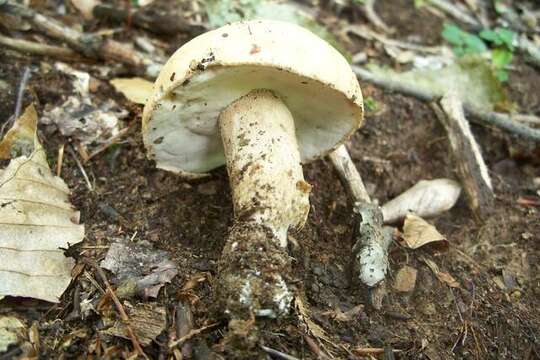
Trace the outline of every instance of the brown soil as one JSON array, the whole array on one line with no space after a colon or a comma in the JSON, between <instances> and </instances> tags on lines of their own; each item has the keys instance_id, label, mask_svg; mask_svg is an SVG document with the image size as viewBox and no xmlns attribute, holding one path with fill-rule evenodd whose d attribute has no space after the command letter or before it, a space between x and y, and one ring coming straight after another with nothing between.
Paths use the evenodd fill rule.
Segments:
<instances>
[{"instance_id":1,"label":"brown soil","mask_svg":"<svg viewBox=\"0 0 540 360\"><path fill-rule=\"evenodd\" d=\"M450 250L442 254L427 250L409 250L394 244L391 251L391 270L387 282L388 293L380 312L366 306L345 322L337 315L366 302L365 290L351 280L350 261L352 241L352 220L345 193L330 162L323 159L304 166L305 178L312 186L310 220L291 246L294 281L313 321L325 331L329 341L322 340L319 347L337 358L360 359L354 348L388 347L401 351L395 357L401 359L540 359L540 314L539 305L540 224L538 207L518 205L518 197L535 195L534 178L540 177L537 145L510 136L496 129L473 126L473 131L480 143L494 182L496 197L494 214L485 222L476 221L462 198L452 210L431 221L450 241ZM227 335L227 324L216 304L216 269L228 230L232 222L232 207L226 171L222 168L213 171L209 178L189 183L156 168L146 157L140 134L140 109L115 94L104 80L99 94L104 97L113 96L130 109L128 121L134 127L127 139L84 165L95 189L89 191L72 157L65 155L62 176L73 191L72 202L81 212L81 218L86 227L85 246L102 246L119 237L150 241L157 248L169 251L179 270L179 275L161 292L157 302L165 305L170 314L178 300L187 298L192 302L195 328L217 322L218 326L194 338L195 359L206 359L211 349L225 358L236 358L241 330L256 346L262 344L302 359L316 359L313 349L306 334L306 326L296 313L281 322L262 321L231 324L232 331ZM381 110L368 114L365 126L354 135L350 143L351 154L372 195L383 203L423 179L457 178L448 150L445 133L429 106L414 99L381 91L368 84L361 84L364 94L376 100ZM49 305L33 302L11 302L0 308L0 315L16 310L30 322L37 319L43 358L83 358L90 355L99 339L105 349L117 345L110 357L117 358L131 347L130 342L99 334L103 323L98 315L85 319L65 320L72 308L73 285L59 304ZM421 43L438 44L442 21L426 10L416 11L408 1L380 2L380 13L384 20L399 30L396 37L410 40L413 34ZM53 64L53 60L32 58L1 49L0 76L12 90L0 93L0 119L5 120L12 114L17 83L25 65ZM540 109L540 76L537 70L519 62L508 83L511 97L523 112L538 113ZM70 92L69 81L55 72L39 72L45 75L33 75L24 102L34 101L40 111L45 104L57 104ZM404 264L418 269L416 287L411 293L401 293L393 289L394 275ZM54 168L58 146L67 140L57 133L51 135L42 127L41 136ZM435 276L423 259L430 259L459 283L459 287L450 287ZM159 358L164 347L155 343L145 349L150 358ZM83 255L101 259L107 250L84 249ZM205 279L188 291L179 291L195 278ZM251 358L265 358L257 347L249 351ZM165 344L168 336L165 332L158 340Z\"/></svg>"}]
</instances>

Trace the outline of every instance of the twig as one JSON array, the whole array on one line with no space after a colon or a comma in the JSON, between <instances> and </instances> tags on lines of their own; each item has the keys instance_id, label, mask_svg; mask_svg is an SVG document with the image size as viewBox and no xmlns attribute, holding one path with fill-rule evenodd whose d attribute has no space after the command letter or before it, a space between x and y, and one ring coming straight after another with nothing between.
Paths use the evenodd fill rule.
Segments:
<instances>
[{"instance_id":1,"label":"twig","mask_svg":"<svg viewBox=\"0 0 540 360\"><path fill-rule=\"evenodd\" d=\"M452 153L458 173L467 196L469 205L475 215L481 219L485 219L492 211L494 200L493 188L487 167L481 153L480 148L473 135L464 114L462 103L455 94L447 94L441 99L440 106L432 104L432 106L439 120L446 130L449 139L450 149Z\"/></svg>"},{"instance_id":2,"label":"twig","mask_svg":"<svg viewBox=\"0 0 540 360\"><path fill-rule=\"evenodd\" d=\"M22 106L23 97L26 86L30 78L31 73L30 71L30 67L26 66L20 81L18 89L16 102L14 114L14 118L17 119L19 118Z\"/></svg>"},{"instance_id":3,"label":"twig","mask_svg":"<svg viewBox=\"0 0 540 360\"><path fill-rule=\"evenodd\" d=\"M202 327L198 329L194 329L190 330L187 334L177 340L170 343L169 345L169 349L171 350L179 346L183 345L186 341L208 329L215 327L220 324L216 323L215 323Z\"/></svg>"},{"instance_id":4,"label":"twig","mask_svg":"<svg viewBox=\"0 0 540 360\"><path fill-rule=\"evenodd\" d=\"M540 67L540 48L526 37L526 35L522 35L517 42L517 46L522 52L526 53L529 57L529 61L537 67Z\"/></svg>"},{"instance_id":5,"label":"twig","mask_svg":"<svg viewBox=\"0 0 540 360\"><path fill-rule=\"evenodd\" d=\"M266 346L261 345L261 349L267 353L276 357L280 359L287 360L299 360L299 359L290 355L284 353L277 350L275 350Z\"/></svg>"},{"instance_id":6,"label":"twig","mask_svg":"<svg viewBox=\"0 0 540 360\"><path fill-rule=\"evenodd\" d=\"M179 33L186 33L193 37L202 33L207 30L203 25L193 24L184 19L178 14L161 14L151 7L145 7L135 10L117 8L119 7L103 4L98 4L93 9L93 14L95 18L111 20L118 22L125 22L129 20L133 25L157 34L171 35L175 35Z\"/></svg>"},{"instance_id":7,"label":"twig","mask_svg":"<svg viewBox=\"0 0 540 360\"><path fill-rule=\"evenodd\" d=\"M62 47L48 45L30 41L20 39L16 39L0 35L0 44L19 52L32 54L34 55L49 56L61 59L68 60L73 60L80 59L79 55L70 49Z\"/></svg>"},{"instance_id":8,"label":"twig","mask_svg":"<svg viewBox=\"0 0 540 360\"><path fill-rule=\"evenodd\" d=\"M53 38L66 42L71 48L87 57L99 59L118 61L136 68L142 68L144 73L150 77L155 77L162 65L144 56L128 46L111 39L106 39L99 35L82 33L64 25L56 20L43 15L30 8L18 4L10 0L3 0L0 4L0 11L9 14L20 17L30 22L38 29L42 31L47 35Z\"/></svg>"},{"instance_id":9,"label":"twig","mask_svg":"<svg viewBox=\"0 0 540 360\"><path fill-rule=\"evenodd\" d=\"M517 116L507 114L480 110L472 104L465 102L463 105L466 112L472 116L471 120L482 125L488 125L498 127L512 133L534 141L540 142L540 130L534 129L522 124L512 121L511 116ZM354 72L361 80L369 82L373 84L391 91L399 92L419 99L428 102L434 101L445 94L440 94L422 89L417 88L410 84L405 83L377 74L358 66L352 66Z\"/></svg>"},{"instance_id":10,"label":"twig","mask_svg":"<svg viewBox=\"0 0 540 360\"><path fill-rule=\"evenodd\" d=\"M476 19L470 15L463 9L457 6L451 2L446 0L428 0L429 4L433 5L442 11L451 16L457 20L462 22L472 27L476 30L480 29L482 26Z\"/></svg>"},{"instance_id":11,"label":"twig","mask_svg":"<svg viewBox=\"0 0 540 360\"><path fill-rule=\"evenodd\" d=\"M386 45L404 49L409 50L426 53L433 54L438 54L442 53L443 49L442 47L436 47L426 46L410 43L388 38L386 36L376 33L366 26L362 25L351 25L346 28L345 31L367 40L373 41L374 40Z\"/></svg>"},{"instance_id":12,"label":"twig","mask_svg":"<svg viewBox=\"0 0 540 360\"><path fill-rule=\"evenodd\" d=\"M388 266L387 249L391 242L391 238L383 228L383 217L381 209L378 205L372 204L359 173L356 168L345 146L341 145L336 150L328 155L340 177L342 183L346 189L353 204L353 214L356 224L356 231L355 233L356 241L353 247L354 261L354 267L362 283L372 288L383 280L386 274ZM380 308L379 303L371 303L376 308Z\"/></svg>"},{"instance_id":13,"label":"twig","mask_svg":"<svg viewBox=\"0 0 540 360\"><path fill-rule=\"evenodd\" d=\"M67 149L70 154L74 159L85 181L87 186L90 191L93 191L93 187L89 179L83 166L75 152L70 145Z\"/></svg>"},{"instance_id":14,"label":"twig","mask_svg":"<svg viewBox=\"0 0 540 360\"><path fill-rule=\"evenodd\" d=\"M101 153L106 150L111 146L117 143L121 138L127 134L128 134L131 129L131 125L121 130L117 133L117 134L111 137L106 141L98 146L95 150L88 154L84 160L85 163Z\"/></svg>"},{"instance_id":15,"label":"twig","mask_svg":"<svg viewBox=\"0 0 540 360\"><path fill-rule=\"evenodd\" d=\"M353 202L363 202L370 203L371 200L364 185L363 181L350 156L345 146L342 145L328 155L332 163L339 175L342 182Z\"/></svg>"},{"instance_id":16,"label":"twig","mask_svg":"<svg viewBox=\"0 0 540 360\"><path fill-rule=\"evenodd\" d=\"M322 351L314 339L308 335L304 334L303 337L306 343L310 349L317 357L317 359L322 360L327 360L328 356Z\"/></svg>"},{"instance_id":17,"label":"twig","mask_svg":"<svg viewBox=\"0 0 540 360\"><path fill-rule=\"evenodd\" d=\"M4 131L7 126L12 124L11 123L19 118L22 106L23 97L26 86L28 81L30 77L30 69L27 65L25 68L18 87L15 107L13 115L4 123L0 129L0 138L3 137Z\"/></svg>"},{"instance_id":18,"label":"twig","mask_svg":"<svg viewBox=\"0 0 540 360\"><path fill-rule=\"evenodd\" d=\"M58 152L58 154L56 168L56 176L60 177L62 168L64 155L65 144L63 144L59 147Z\"/></svg>"},{"instance_id":19,"label":"twig","mask_svg":"<svg viewBox=\"0 0 540 360\"><path fill-rule=\"evenodd\" d=\"M99 267L95 261L89 258L83 257L80 259L83 263L93 268L97 273L103 283L106 287L107 293L112 299L124 325L125 325L127 330L133 346L137 353L142 356L146 359L149 359L143 350L140 344L136 335L130 325L129 318L124 309L121 303L116 295L113 290L103 270Z\"/></svg>"},{"instance_id":20,"label":"twig","mask_svg":"<svg viewBox=\"0 0 540 360\"><path fill-rule=\"evenodd\" d=\"M390 29L386 23L379 17L374 8L375 2L377 0L367 0L364 2L363 9L365 10L365 14L369 22L371 23L377 28L386 33L392 33L392 29Z\"/></svg>"},{"instance_id":21,"label":"twig","mask_svg":"<svg viewBox=\"0 0 540 360\"><path fill-rule=\"evenodd\" d=\"M190 303L183 301L179 301L176 307L175 319L176 325L176 338L182 338L190 333L193 329L193 316L191 310ZM192 356L192 351L191 344L187 341L181 346L181 353L183 358L190 359Z\"/></svg>"}]
</instances>

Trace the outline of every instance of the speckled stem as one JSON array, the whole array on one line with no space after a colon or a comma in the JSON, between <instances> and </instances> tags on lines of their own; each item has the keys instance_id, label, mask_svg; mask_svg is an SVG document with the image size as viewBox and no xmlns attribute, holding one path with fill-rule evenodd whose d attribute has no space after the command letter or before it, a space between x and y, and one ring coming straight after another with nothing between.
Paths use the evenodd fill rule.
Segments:
<instances>
[{"instance_id":1,"label":"speckled stem","mask_svg":"<svg viewBox=\"0 0 540 360\"><path fill-rule=\"evenodd\" d=\"M310 185L304 181L292 115L283 102L269 90L254 90L230 105L220 114L219 123L227 164L234 206L235 220L226 243L220 267L220 274L223 299L226 303L226 312L247 315L251 311L260 316L276 317L288 312L292 296L285 281L290 266L286 250L288 229L298 230L303 226L308 215Z\"/></svg>"}]
</instances>

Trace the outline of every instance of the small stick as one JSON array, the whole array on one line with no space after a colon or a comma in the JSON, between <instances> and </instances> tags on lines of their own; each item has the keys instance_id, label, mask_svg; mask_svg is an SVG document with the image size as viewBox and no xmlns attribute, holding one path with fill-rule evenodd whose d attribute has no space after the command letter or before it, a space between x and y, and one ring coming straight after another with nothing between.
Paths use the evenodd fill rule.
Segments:
<instances>
[{"instance_id":1,"label":"small stick","mask_svg":"<svg viewBox=\"0 0 540 360\"><path fill-rule=\"evenodd\" d=\"M129 126L123 129L122 129L115 135L106 140L105 142L101 144L93 151L89 154L88 154L84 160L85 163L109 148L111 146L115 144L124 136L131 130L131 126Z\"/></svg>"},{"instance_id":2,"label":"small stick","mask_svg":"<svg viewBox=\"0 0 540 360\"><path fill-rule=\"evenodd\" d=\"M346 32L353 34L366 40L377 41L385 45L396 47L400 48L424 53L435 54L441 54L443 48L439 46L427 46L411 43L401 41L389 38L381 34L376 33L368 27L363 25L351 25L346 28Z\"/></svg>"},{"instance_id":3,"label":"small stick","mask_svg":"<svg viewBox=\"0 0 540 360\"><path fill-rule=\"evenodd\" d=\"M151 77L155 77L162 65L144 56L128 46L111 39L106 39L99 35L82 33L67 26L54 19L50 18L39 13L32 9L9 0L0 1L0 12L18 16L32 23L35 27L51 37L65 42L74 50L81 53L86 57L100 59L118 61L128 65L143 69L146 76Z\"/></svg>"},{"instance_id":4,"label":"small stick","mask_svg":"<svg viewBox=\"0 0 540 360\"><path fill-rule=\"evenodd\" d=\"M36 42L19 39L15 39L1 35L0 36L0 44L19 52L32 54L34 55L49 56L61 59L68 60L75 60L80 59L80 56L69 48L60 47L51 45L41 44Z\"/></svg>"},{"instance_id":5,"label":"small stick","mask_svg":"<svg viewBox=\"0 0 540 360\"><path fill-rule=\"evenodd\" d=\"M365 11L365 14L369 22L371 23L376 27L386 33L391 33L392 31L384 21L379 17L374 8L376 0L366 0L363 7Z\"/></svg>"},{"instance_id":6,"label":"small stick","mask_svg":"<svg viewBox=\"0 0 540 360\"><path fill-rule=\"evenodd\" d=\"M464 114L462 103L455 94L450 93L444 96L440 102L440 107L437 105L432 105L437 117L446 130L449 140L450 147L457 169L458 174L461 180L468 199L469 205L475 214L480 219L485 219L491 212L493 207L494 199L493 189L488 170L481 153L480 148L472 133L468 122Z\"/></svg>"},{"instance_id":7,"label":"small stick","mask_svg":"<svg viewBox=\"0 0 540 360\"><path fill-rule=\"evenodd\" d=\"M481 25L475 18L470 15L463 9L446 0L428 0L428 3L436 7L447 14L451 16L457 20L462 22L472 27L476 30L480 29Z\"/></svg>"},{"instance_id":8,"label":"small stick","mask_svg":"<svg viewBox=\"0 0 540 360\"><path fill-rule=\"evenodd\" d=\"M360 175L353 162L345 146L342 145L328 155L331 161L338 173L342 182L353 201L354 202L363 201L361 202L371 203L371 200Z\"/></svg>"},{"instance_id":9,"label":"small stick","mask_svg":"<svg viewBox=\"0 0 540 360\"><path fill-rule=\"evenodd\" d=\"M152 32L156 34L173 35L180 33L186 33L193 37L202 33L207 30L204 26L196 24L191 24L186 20L177 14L162 14L158 13L154 10L147 11L143 8L137 10L117 8L119 7L103 4L98 4L92 10L94 17L101 19L105 19L118 22L125 22L129 20L134 25L138 27Z\"/></svg>"},{"instance_id":10,"label":"small stick","mask_svg":"<svg viewBox=\"0 0 540 360\"><path fill-rule=\"evenodd\" d=\"M146 359L149 359L143 350L140 344L136 335L130 325L129 318L124 309L121 303L116 295L113 290L103 270L99 267L95 261L89 258L83 257L80 259L83 263L93 268L97 273L101 280L104 284L106 286L107 292L113 301L117 310L120 315L122 321L126 327L133 346L137 353L142 356Z\"/></svg>"},{"instance_id":11,"label":"small stick","mask_svg":"<svg viewBox=\"0 0 540 360\"><path fill-rule=\"evenodd\" d=\"M7 120L2 126L0 130L0 135L4 136L3 135L4 131L7 126L11 124L11 120L15 121L19 118L22 106L22 102L25 89L28 81L30 77L30 69L27 65L25 68L19 84L17 94L15 107L14 111L14 115Z\"/></svg>"},{"instance_id":12,"label":"small stick","mask_svg":"<svg viewBox=\"0 0 540 360\"><path fill-rule=\"evenodd\" d=\"M370 288L370 303L377 309L381 308L385 289L383 281L388 269L388 257L387 250L392 240L390 233L383 228L383 217L381 209L378 205L372 204L359 173L356 168L345 146L341 144L337 149L330 153L329 157L340 177L342 183L346 189L353 204L353 212L356 222L356 242L353 248L355 270L362 282Z\"/></svg>"},{"instance_id":13,"label":"small stick","mask_svg":"<svg viewBox=\"0 0 540 360\"><path fill-rule=\"evenodd\" d=\"M28 66L26 66L23 73L18 89L16 102L14 114L14 118L17 119L19 118L22 106L23 97L26 86L31 74L30 69Z\"/></svg>"},{"instance_id":14,"label":"small stick","mask_svg":"<svg viewBox=\"0 0 540 360\"><path fill-rule=\"evenodd\" d=\"M202 328L197 329L193 329L189 331L186 335L182 337L177 340L170 343L169 348L171 350L179 346L183 345L186 341L208 329L215 327L220 324L216 323L214 323L209 325L201 327Z\"/></svg>"},{"instance_id":15,"label":"small stick","mask_svg":"<svg viewBox=\"0 0 540 360\"><path fill-rule=\"evenodd\" d=\"M67 150L74 159L86 183L87 187L90 191L93 191L93 187L90 181L82 164L74 151L71 146L68 146Z\"/></svg>"},{"instance_id":16,"label":"small stick","mask_svg":"<svg viewBox=\"0 0 540 360\"><path fill-rule=\"evenodd\" d=\"M176 325L176 336L178 339L182 338L190 333L193 329L193 317L190 305L188 302L183 301L179 301L176 307L175 319ZM186 341L181 348L181 353L183 358L190 359L192 356L192 348L190 342Z\"/></svg>"},{"instance_id":17,"label":"small stick","mask_svg":"<svg viewBox=\"0 0 540 360\"><path fill-rule=\"evenodd\" d=\"M285 360L299 360L299 359L295 357L284 353L274 349L268 347L263 345L261 345L261 349L267 353L276 357L277 358Z\"/></svg>"},{"instance_id":18,"label":"small stick","mask_svg":"<svg viewBox=\"0 0 540 360\"><path fill-rule=\"evenodd\" d=\"M58 152L56 171L56 176L60 177L62 169L64 154L64 152L65 144L63 144L59 147Z\"/></svg>"},{"instance_id":19,"label":"small stick","mask_svg":"<svg viewBox=\"0 0 540 360\"><path fill-rule=\"evenodd\" d=\"M465 112L471 115L473 121L482 125L486 125L495 126L509 132L540 143L540 130L534 129L512 120L512 116L526 116L524 115L510 115L496 112L480 110L473 105L465 102L463 105ZM439 94L423 89L416 88L414 85L406 83L377 74L358 66L352 66L354 72L360 79L371 83L379 87L385 88L390 91L394 91L418 98L423 101L430 102L434 101L445 94Z\"/></svg>"}]
</instances>

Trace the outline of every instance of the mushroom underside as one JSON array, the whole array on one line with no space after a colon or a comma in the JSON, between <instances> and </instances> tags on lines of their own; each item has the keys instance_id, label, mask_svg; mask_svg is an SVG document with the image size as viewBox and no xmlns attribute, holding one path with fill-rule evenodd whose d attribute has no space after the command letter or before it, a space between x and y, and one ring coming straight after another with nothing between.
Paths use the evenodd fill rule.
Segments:
<instances>
[{"instance_id":1,"label":"mushroom underside","mask_svg":"<svg viewBox=\"0 0 540 360\"><path fill-rule=\"evenodd\" d=\"M290 111L295 121L295 128L302 162L313 160L323 155L345 141L352 132L358 127L362 117L362 110L350 99L341 92L334 89L327 84L284 70L259 66L237 65L239 66L212 66L197 72L164 95L156 104L151 117L145 125L144 139L150 158L155 159L158 167L175 172L186 172L197 173L206 172L224 164L225 160L222 143L219 135L217 119L221 111L237 99L256 89L266 89L271 90L280 97Z\"/></svg>"}]
</instances>

